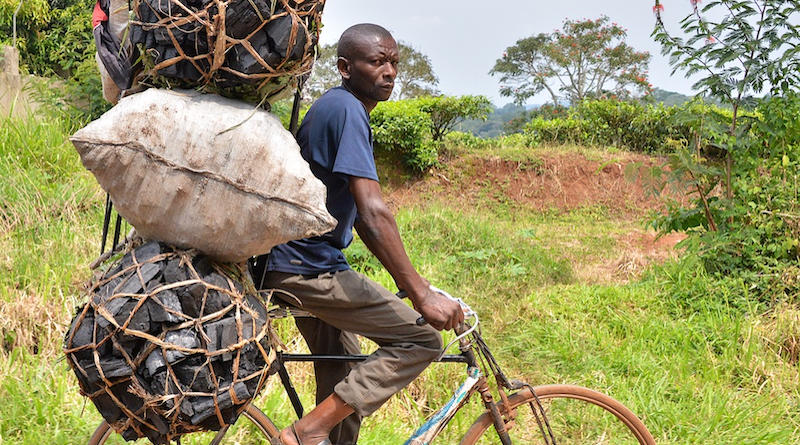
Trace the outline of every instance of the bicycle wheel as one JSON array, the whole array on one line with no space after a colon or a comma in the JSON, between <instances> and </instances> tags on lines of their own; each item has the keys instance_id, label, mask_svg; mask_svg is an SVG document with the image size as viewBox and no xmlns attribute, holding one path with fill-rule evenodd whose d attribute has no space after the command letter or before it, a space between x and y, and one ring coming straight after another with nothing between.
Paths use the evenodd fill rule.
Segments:
<instances>
[{"instance_id":1,"label":"bicycle wheel","mask_svg":"<svg viewBox=\"0 0 800 445\"><path fill-rule=\"evenodd\" d=\"M511 410L516 410L517 417L507 427L514 444L546 444L555 443L559 445L607 444L656 445L653 438L641 420L631 411L615 399L596 391L582 387L567 385L546 385L533 388L545 411L555 442L546 440L538 423L533 411L538 406L530 389L524 389L510 396L508 402ZM485 445L502 443L493 425L493 419L489 412L484 412L473 424L461 440L461 445ZM506 412L505 407L500 405L501 412ZM546 433L548 427L543 426Z\"/></svg>"},{"instance_id":2,"label":"bicycle wheel","mask_svg":"<svg viewBox=\"0 0 800 445\"><path fill-rule=\"evenodd\" d=\"M277 436L280 431L268 417L259 409L251 404L242 414L234 425L229 427L222 438L220 444L254 445L261 444L269 444L271 438ZM111 445L134 444L139 445L152 444L146 437L133 442L128 442L113 431L107 422L103 421L97 428L89 441L89 445ZM203 433L193 433L182 436L180 441L181 445L205 445L212 444L217 434L216 432L205 432Z\"/></svg>"}]
</instances>

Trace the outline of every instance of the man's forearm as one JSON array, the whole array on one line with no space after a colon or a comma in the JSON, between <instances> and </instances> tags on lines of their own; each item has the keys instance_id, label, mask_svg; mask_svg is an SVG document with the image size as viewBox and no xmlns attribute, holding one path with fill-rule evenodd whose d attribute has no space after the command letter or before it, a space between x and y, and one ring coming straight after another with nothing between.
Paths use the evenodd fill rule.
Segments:
<instances>
[{"instance_id":1,"label":"man's forearm","mask_svg":"<svg viewBox=\"0 0 800 445\"><path fill-rule=\"evenodd\" d=\"M383 211L360 214L360 218L355 227L367 248L373 253L392 276L399 288L407 291L413 303L422 294L427 287L426 283L418 273L411 263L406 252L394 218L390 211L387 209Z\"/></svg>"}]
</instances>

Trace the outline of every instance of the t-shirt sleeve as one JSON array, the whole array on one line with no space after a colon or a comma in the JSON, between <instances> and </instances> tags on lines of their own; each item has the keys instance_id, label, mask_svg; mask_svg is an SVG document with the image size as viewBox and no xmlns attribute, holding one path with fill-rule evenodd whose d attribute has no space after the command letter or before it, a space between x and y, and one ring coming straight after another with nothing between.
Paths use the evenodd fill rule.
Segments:
<instances>
[{"instance_id":1,"label":"t-shirt sleeve","mask_svg":"<svg viewBox=\"0 0 800 445\"><path fill-rule=\"evenodd\" d=\"M354 107L347 107L338 148L332 169L334 173L338 173L352 176L361 177L378 181L378 177L374 160L371 137L372 137L367 114L365 110Z\"/></svg>"}]
</instances>

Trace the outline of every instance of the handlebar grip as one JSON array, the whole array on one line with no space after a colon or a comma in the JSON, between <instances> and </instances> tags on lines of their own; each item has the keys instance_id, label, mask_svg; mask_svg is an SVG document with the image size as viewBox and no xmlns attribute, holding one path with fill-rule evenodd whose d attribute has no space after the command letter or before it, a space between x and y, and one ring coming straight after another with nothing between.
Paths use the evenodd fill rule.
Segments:
<instances>
[{"instance_id":1,"label":"handlebar grip","mask_svg":"<svg viewBox=\"0 0 800 445\"><path fill-rule=\"evenodd\" d=\"M429 323L424 317L420 316L416 321L416 324L419 326L423 326Z\"/></svg>"}]
</instances>

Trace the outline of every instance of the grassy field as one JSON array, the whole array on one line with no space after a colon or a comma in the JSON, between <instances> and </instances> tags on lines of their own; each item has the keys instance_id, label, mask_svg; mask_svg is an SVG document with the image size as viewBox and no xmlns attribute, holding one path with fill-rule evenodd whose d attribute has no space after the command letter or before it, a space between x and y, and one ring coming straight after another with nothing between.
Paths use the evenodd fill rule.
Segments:
<instances>
[{"instance_id":1,"label":"grassy field","mask_svg":"<svg viewBox=\"0 0 800 445\"><path fill-rule=\"evenodd\" d=\"M767 308L729 303L747 291L726 288L704 276L690 258L650 264L646 270L616 281L587 279L586 269L620 260L621 235L643 224L598 204L565 211L544 211L498 199L496 183L486 181L477 201L466 205L431 187L416 199L405 200L397 216L412 259L433 283L468 301L482 315L484 333L507 373L535 384L568 383L591 387L612 395L641 416L660 444L800 444L800 390L798 372L799 309L789 305ZM105 195L81 164L67 137L75 128L61 119L44 117L0 122L0 295L0 444L83 444L100 419L93 405L79 395L76 382L60 353L61 338L77 305L83 301L80 285L90 274L87 264L98 255ZM374 445L401 443L432 407L443 401L461 372L457 367L436 365L369 419L360 443ZM257 403L281 426L291 421L290 408L274 378ZM359 242L349 251L356 268L390 287L392 280ZM306 400L310 400L311 380L308 365L292 368ZM289 348L302 348L299 338L286 323L278 326ZM536 165L537 150L490 153L494 157L528 158ZM461 175L469 181L469 172L444 171L439 173L450 178ZM455 443L457 438L449 434L440 443ZM468 420L457 419L456 429ZM477 156L462 150L459 156ZM603 153L583 152L601 158Z\"/></svg>"}]
</instances>

